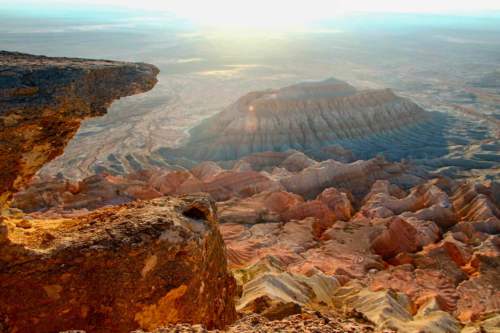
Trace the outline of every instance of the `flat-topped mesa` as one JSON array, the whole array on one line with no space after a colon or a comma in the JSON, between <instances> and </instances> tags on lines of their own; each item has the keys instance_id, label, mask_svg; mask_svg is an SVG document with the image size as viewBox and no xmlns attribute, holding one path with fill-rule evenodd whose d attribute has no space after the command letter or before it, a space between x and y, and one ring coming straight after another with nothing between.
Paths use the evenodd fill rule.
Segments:
<instances>
[{"instance_id":1,"label":"flat-topped mesa","mask_svg":"<svg viewBox=\"0 0 500 333\"><path fill-rule=\"evenodd\" d=\"M75 134L82 120L86 118L103 115L114 100L127 96L147 91L153 88L157 81L156 77L159 71L155 66L142 63L131 63L112 61L45 57L12 52L0 51L0 157L0 207L4 205L14 193L23 187L42 166L62 153L66 145Z\"/></svg>"},{"instance_id":2,"label":"flat-topped mesa","mask_svg":"<svg viewBox=\"0 0 500 333\"><path fill-rule=\"evenodd\" d=\"M228 108L192 129L189 142L174 153L197 160L232 160L255 152L272 151L284 151L290 149L312 152L320 151L324 148L346 140L353 140L396 131L402 128L407 128L429 119L428 113L409 100L395 95L390 89L358 91L347 83L333 79L324 81L302 83L280 89L249 93L241 98Z\"/></svg>"}]
</instances>

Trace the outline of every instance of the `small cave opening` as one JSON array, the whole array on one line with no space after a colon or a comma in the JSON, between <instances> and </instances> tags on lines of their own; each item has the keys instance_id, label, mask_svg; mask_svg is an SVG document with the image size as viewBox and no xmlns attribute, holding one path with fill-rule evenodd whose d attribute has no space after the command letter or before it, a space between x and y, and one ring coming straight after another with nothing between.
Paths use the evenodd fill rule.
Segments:
<instances>
[{"instance_id":1,"label":"small cave opening","mask_svg":"<svg viewBox=\"0 0 500 333\"><path fill-rule=\"evenodd\" d=\"M184 211L183 212L182 214L186 217L193 219L200 220L208 220L207 213L197 207L190 207Z\"/></svg>"}]
</instances>

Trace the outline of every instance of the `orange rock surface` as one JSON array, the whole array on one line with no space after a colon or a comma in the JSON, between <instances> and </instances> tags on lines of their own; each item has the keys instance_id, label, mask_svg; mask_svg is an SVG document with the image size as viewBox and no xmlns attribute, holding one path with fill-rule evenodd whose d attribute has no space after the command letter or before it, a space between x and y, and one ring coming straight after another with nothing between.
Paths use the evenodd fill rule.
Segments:
<instances>
[{"instance_id":1,"label":"orange rock surface","mask_svg":"<svg viewBox=\"0 0 500 333\"><path fill-rule=\"evenodd\" d=\"M32 220L25 225L14 218L6 218L9 233L10 247L2 250L0 257L0 323L7 332L31 332L48 333L74 329L90 332L127 332L139 328L151 330L169 323L200 323L210 328L222 328L236 318L234 305L235 283L227 269L224 245L219 232L213 202L200 196L177 198L162 198L99 210L78 218L51 220Z\"/></svg>"}]
</instances>

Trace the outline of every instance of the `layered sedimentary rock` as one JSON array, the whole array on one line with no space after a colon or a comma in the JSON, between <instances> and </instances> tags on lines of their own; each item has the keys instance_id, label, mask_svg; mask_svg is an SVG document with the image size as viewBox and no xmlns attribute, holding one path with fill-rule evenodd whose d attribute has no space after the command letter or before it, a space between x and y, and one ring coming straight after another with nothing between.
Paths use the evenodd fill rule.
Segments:
<instances>
[{"instance_id":1,"label":"layered sedimentary rock","mask_svg":"<svg viewBox=\"0 0 500 333\"><path fill-rule=\"evenodd\" d=\"M318 201L304 204L302 211L322 211L326 213L329 205L329 214L337 214L336 219L346 220L353 214L349 201L362 199L365 194L369 192L373 183L380 179L388 180L404 188L409 188L423 181L428 176L419 169L407 163L388 162L382 158L346 163L330 160L318 162L308 158L306 164L296 163L290 164L290 159L303 154L292 151L279 153L250 155L237 162L226 165L227 169L214 162L204 162L189 169L176 170L160 169L144 171L122 176L115 176L104 174L94 176L78 181L49 178L37 178L27 190L16 195L12 206L28 212L51 209L59 211L69 211L82 208L93 209L105 205L121 203L136 199L149 199L161 196L202 192L210 193L216 201L227 201L228 205L238 206L252 216L247 218L254 219L268 211L285 209L282 207L269 207L264 192L286 192L300 196L306 199L313 199L317 197ZM287 204L279 200L286 200L284 195L271 194L272 205ZM243 205L236 204L242 198L246 198L260 194ZM300 218L290 212L289 218ZM321 193L329 188L329 192Z\"/></svg>"},{"instance_id":2,"label":"layered sedimentary rock","mask_svg":"<svg viewBox=\"0 0 500 333\"><path fill-rule=\"evenodd\" d=\"M381 330L458 332L464 324L471 328L480 326L484 316L499 312L498 287L495 277L498 272L498 208L495 203L495 186L491 184L476 185L469 182L457 182L444 178L426 180L427 176L408 164L387 162L382 159L345 163L333 161L297 163L289 170L282 165L291 156L297 156L297 152L250 155L239 162L228 164L233 168L228 170L213 162L205 162L189 170L143 172L124 177L106 176L101 178L110 189L102 192L103 197L115 190L136 195L161 195L191 188L209 189L218 200L217 204L221 222L220 229L227 248L228 266L236 275L241 295L236 301L237 308L246 319L255 314L286 327L287 319L315 310L327 314L338 304L340 309L348 309L347 317L360 312ZM77 193L80 199L96 195L99 185L78 193L68 181L64 191ZM340 286L350 282L362 284L346 298L337 293ZM54 215L65 217L65 210L56 205L52 211L34 216Z\"/></svg>"},{"instance_id":3,"label":"layered sedimentary rock","mask_svg":"<svg viewBox=\"0 0 500 333\"><path fill-rule=\"evenodd\" d=\"M82 120L86 118L105 114L107 108L113 100L149 90L156 84L157 68L148 64L64 58L53 58L1 51L0 56L0 154L2 158L0 164L2 171L0 178L0 205L4 204L12 194L22 188L33 175L46 163L62 153L67 143L75 134Z\"/></svg>"},{"instance_id":4,"label":"layered sedimentary rock","mask_svg":"<svg viewBox=\"0 0 500 333\"><path fill-rule=\"evenodd\" d=\"M359 91L346 83L333 79L320 82L302 83L280 89L249 93L223 111L192 129L189 143L175 153L196 160L232 160L255 152L274 151L283 151L289 149L297 149L303 151L315 151L319 154L327 154L327 150L322 149L343 141L377 135L415 125L429 119L429 115L423 110L411 101L397 96L390 90L379 90Z\"/></svg>"},{"instance_id":5,"label":"layered sedimentary rock","mask_svg":"<svg viewBox=\"0 0 500 333\"><path fill-rule=\"evenodd\" d=\"M3 248L0 257L0 323L4 332L56 332L73 329L85 330L89 332L126 332L138 328L151 330L169 323L200 323L210 328L221 328L235 319L234 301L235 291L234 280L227 270L224 246L219 232L213 203L201 195L181 198L163 198L104 209L82 217L69 219L24 221L13 218L6 218L11 244L8 249Z\"/></svg>"},{"instance_id":6,"label":"layered sedimentary rock","mask_svg":"<svg viewBox=\"0 0 500 333\"><path fill-rule=\"evenodd\" d=\"M280 173L279 177L281 183L287 191L295 193L308 198L314 197L321 193L324 189L329 187L346 188L352 193L358 196L363 196L376 180L390 179L391 181L404 187L410 187L415 185L422 181L418 170L414 170L412 166L404 163L391 163L382 158L378 157L370 160L360 160L350 163L344 163L333 160L328 160L314 164L296 173Z\"/></svg>"},{"instance_id":7,"label":"layered sedimentary rock","mask_svg":"<svg viewBox=\"0 0 500 333\"><path fill-rule=\"evenodd\" d=\"M320 309L322 307L332 305L332 297L335 291L340 285L338 281L333 277L325 275L319 271L308 276L286 272L285 268L278 258L271 256L264 258L255 264L235 271L235 276L240 284L243 285L241 298L238 301L237 308L242 312L258 313L270 319L281 319L291 314L300 313L302 307L306 306L310 308ZM295 307L290 305L295 303Z\"/></svg>"},{"instance_id":8,"label":"layered sedimentary rock","mask_svg":"<svg viewBox=\"0 0 500 333\"><path fill-rule=\"evenodd\" d=\"M404 293L399 293L389 290L375 292L367 289L356 283L352 283L338 289L333 297L333 301L338 308L346 310L354 310L360 312L369 320L377 325L379 329L387 328L400 332L416 333L423 332L448 333L459 333L461 330L461 325L452 315L442 310L439 305L434 299L430 299L427 303L420 307L416 314L412 315L413 310L411 302Z\"/></svg>"},{"instance_id":9,"label":"layered sedimentary rock","mask_svg":"<svg viewBox=\"0 0 500 333\"><path fill-rule=\"evenodd\" d=\"M479 194L470 183L457 184L443 179L436 179L415 187L408 192L387 181L376 181L360 206L347 222L335 220L334 215L329 217L330 225L325 229L320 229L322 216L315 210L299 216L297 220L274 217L274 220L258 219L258 224L249 225L237 219L238 211L255 211L253 206L265 206L268 193L241 200L230 201L220 204L222 213L227 209L231 218L221 228L228 250L229 266L238 268L239 282L243 286L246 308L254 308L256 302L264 315L266 306L276 312L276 308L288 309L291 298L303 308L315 308L314 302L304 302L317 296L296 281L307 281L318 274L333 278L341 284L348 282L363 283L361 287L334 290L334 294L329 296L339 309L351 309L362 313L381 329L388 328L403 332L460 332L463 323L478 321L486 315L500 311L498 299L500 289L493 277L493 272L498 273L498 241L496 208L487 195ZM278 206L290 212L309 201L286 200L287 205ZM342 207L348 207L337 193L333 202ZM313 201L324 199L329 192L339 192L334 189L327 189Z\"/></svg>"}]
</instances>

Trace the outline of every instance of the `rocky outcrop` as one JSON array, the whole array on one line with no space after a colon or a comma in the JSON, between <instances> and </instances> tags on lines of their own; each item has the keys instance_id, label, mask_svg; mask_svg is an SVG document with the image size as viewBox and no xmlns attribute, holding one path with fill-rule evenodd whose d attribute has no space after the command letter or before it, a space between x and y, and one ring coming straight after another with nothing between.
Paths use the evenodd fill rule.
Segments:
<instances>
[{"instance_id":1,"label":"rocky outcrop","mask_svg":"<svg viewBox=\"0 0 500 333\"><path fill-rule=\"evenodd\" d=\"M76 133L82 120L86 118L105 114L108 106L116 99L150 90L156 83L157 68L148 64L64 58L55 58L0 51L0 154L2 158L0 162L0 206L7 202L13 193L21 189L42 166L62 153L67 143Z\"/></svg>"},{"instance_id":2,"label":"rocky outcrop","mask_svg":"<svg viewBox=\"0 0 500 333\"><path fill-rule=\"evenodd\" d=\"M316 163L296 173L282 172L278 175L281 183L287 191L298 194L307 198L315 197L328 187L344 188L349 190L353 194L359 197L364 196L375 181L380 180L389 180L393 183L398 184L404 187L411 187L421 182L418 171L412 170L412 166L404 163L390 163L383 158L379 157L368 160L360 160L350 163L344 163L333 160L328 160Z\"/></svg>"},{"instance_id":3,"label":"rocky outcrop","mask_svg":"<svg viewBox=\"0 0 500 333\"><path fill-rule=\"evenodd\" d=\"M88 213L87 208L94 209L104 204L116 204L140 196L147 198L162 196L151 187L142 188L136 184L147 175L137 175L124 185L120 178L97 175L80 182L44 182L24 199L35 210L42 205L67 205L80 211L68 218L33 218L3 210L0 221L0 332L32 332L49 333L70 330L83 330L89 332L128 332L134 329L152 330L170 323L200 323L210 328L222 328L236 319L234 297L236 292L234 279L228 271L224 244L218 229L214 203L206 195L185 196L181 198L162 198L107 208ZM43 164L60 154L85 118L104 114L107 107L114 99L151 89L156 82L157 69L152 65L75 59L41 57L0 51L0 151L2 155L0 183L1 209L14 192L23 186ZM161 184L167 189L183 177L175 174Z\"/></svg>"},{"instance_id":4,"label":"rocky outcrop","mask_svg":"<svg viewBox=\"0 0 500 333\"><path fill-rule=\"evenodd\" d=\"M175 153L195 160L232 160L255 152L276 151L284 151L291 148L303 151L315 151L324 155L328 152L322 149L346 140L351 140L398 130L402 128L415 125L428 119L429 115L423 110L411 101L397 96L390 90L380 90L358 91L347 83L333 79L327 81L302 83L280 89L249 93L223 111L192 129L190 142Z\"/></svg>"},{"instance_id":5,"label":"rocky outcrop","mask_svg":"<svg viewBox=\"0 0 500 333\"><path fill-rule=\"evenodd\" d=\"M234 301L235 291L234 280L227 270L224 246L219 232L213 202L200 196L178 198L162 198L147 202L139 202L96 211L88 215L70 219L21 221L14 218L6 218L11 246L0 254L0 327L7 332L56 332L73 329L84 330L88 332L126 332L138 328L151 330L169 323L200 323L210 328L221 328L235 319Z\"/></svg>"},{"instance_id":6,"label":"rocky outcrop","mask_svg":"<svg viewBox=\"0 0 500 333\"><path fill-rule=\"evenodd\" d=\"M242 295L238 301L237 308L242 312L258 313L270 319L281 319L287 315L291 315L293 310L301 312L301 307L305 306L318 309L323 305L332 305L332 296L334 292L340 285L334 277L328 276L320 272L307 276L286 272L285 268L276 257L269 256L264 258L255 264L235 271L235 276L242 287ZM278 317L281 312L286 315ZM290 304L295 304L295 306L290 306Z\"/></svg>"}]
</instances>

